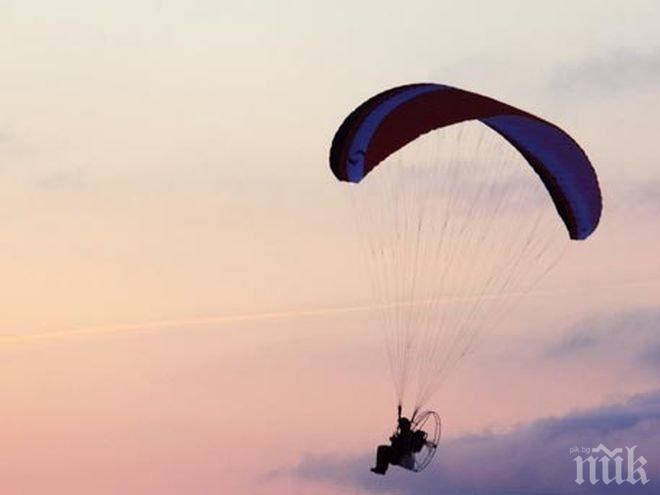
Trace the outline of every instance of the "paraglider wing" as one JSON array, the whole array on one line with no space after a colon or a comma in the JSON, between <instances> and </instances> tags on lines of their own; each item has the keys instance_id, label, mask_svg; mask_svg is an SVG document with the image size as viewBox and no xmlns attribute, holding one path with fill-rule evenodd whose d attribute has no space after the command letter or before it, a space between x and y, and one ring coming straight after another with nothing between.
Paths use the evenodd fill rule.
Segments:
<instances>
[{"instance_id":1,"label":"paraglider wing","mask_svg":"<svg viewBox=\"0 0 660 495\"><path fill-rule=\"evenodd\" d=\"M557 126L519 109L485 96L444 85L427 83L408 85L390 89L364 102L347 117L334 136L330 154L331 169L339 180L357 183L361 181L370 171L389 156L423 134L449 125L471 120L478 120L498 133L520 152L541 179L566 227L571 238L579 240L587 238L597 227L602 210L601 195L596 174L585 153L571 137Z\"/></svg>"}]
</instances>

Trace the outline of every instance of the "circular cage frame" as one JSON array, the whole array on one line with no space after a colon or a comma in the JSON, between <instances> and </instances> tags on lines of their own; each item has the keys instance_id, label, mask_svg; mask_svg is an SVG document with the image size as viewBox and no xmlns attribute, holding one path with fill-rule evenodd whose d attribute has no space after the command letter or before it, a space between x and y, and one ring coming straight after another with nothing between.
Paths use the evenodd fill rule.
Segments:
<instances>
[{"instance_id":1,"label":"circular cage frame","mask_svg":"<svg viewBox=\"0 0 660 495\"><path fill-rule=\"evenodd\" d=\"M411 426L412 431L422 430L427 433L427 439L422 450L414 455L414 464L411 470L415 472L421 472L430 464L434 456L441 437L441 419L437 413L429 410L430 411L424 411L414 415Z\"/></svg>"}]
</instances>

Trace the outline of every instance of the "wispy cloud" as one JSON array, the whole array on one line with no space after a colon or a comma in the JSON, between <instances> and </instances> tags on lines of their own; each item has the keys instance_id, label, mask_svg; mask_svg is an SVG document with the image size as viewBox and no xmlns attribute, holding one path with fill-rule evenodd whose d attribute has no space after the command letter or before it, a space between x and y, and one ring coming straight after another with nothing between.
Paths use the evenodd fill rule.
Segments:
<instances>
[{"instance_id":1,"label":"wispy cloud","mask_svg":"<svg viewBox=\"0 0 660 495\"><path fill-rule=\"evenodd\" d=\"M551 91L559 92L563 95L571 94L580 95L593 94L597 92L618 92L624 90L636 90L648 88L656 89L660 83L660 48L645 51L622 48L605 54L601 54L564 64L556 68L551 75L549 83Z\"/></svg>"},{"instance_id":2,"label":"wispy cloud","mask_svg":"<svg viewBox=\"0 0 660 495\"><path fill-rule=\"evenodd\" d=\"M58 170L51 173L40 179L38 182L39 187L50 190L67 190L80 188L84 183L84 174L82 169L77 168L66 170Z\"/></svg>"},{"instance_id":3,"label":"wispy cloud","mask_svg":"<svg viewBox=\"0 0 660 495\"><path fill-rule=\"evenodd\" d=\"M546 357L568 359L573 358L576 354L600 352L610 356L614 355L630 357L636 360L660 369L660 310L647 308L586 319L570 327L559 341L551 345L545 352Z\"/></svg>"},{"instance_id":4,"label":"wispy cloud","mask_svg":"<svg viewBox=\"0 0 660 495\"><path fill-rule=\"evenodd\" d=\"M542 419L504 434L487 433L458 438L441 444L432 467L420 474L408 473L395 468L385 477L376 477L367 470L373 459L366 456L344 457L308 456L292 469L271 473L270 477L291 476L304 481L357 488L369 492L385 492L422 495L456 495L468 493L475 495L498 495L515 493L536 494L600 494L612 492L619 494L648 494L657 492L656 480L660 479L660 390L633 398L624 403L610 405L557 418ZM637 445L637 454L647 458L646 474L652 481L646 485L577 485L574 481L576 473L573 455L568 452L573 447L594 447L601 443L611 448Z\"/></svg>"},{"instance_id":5,"label":"wispy cloud","mask_svg":"<svg viewBox=\"0 0 660 495\"><path fill-rule=\"evenodd\" d=\"M619 202L616 206L628 212L646 214L656 215L660 214L660 180L648 180L646 181L628 182L619 186L617 190L618 195L615 199Z\"/></svg>"}]
</instances>

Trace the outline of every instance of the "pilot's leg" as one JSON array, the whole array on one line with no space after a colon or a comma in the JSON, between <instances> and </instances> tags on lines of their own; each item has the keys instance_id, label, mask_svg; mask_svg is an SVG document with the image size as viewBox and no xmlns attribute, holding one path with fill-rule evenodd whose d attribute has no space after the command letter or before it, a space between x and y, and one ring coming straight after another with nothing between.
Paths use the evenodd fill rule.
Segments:
<instances>
[{"instance_id":1,"label":"pilot's leg","mask_svg":"<svg viewBox=\"0 0 660 495\"><path fill-rule=\"evenodd\" d=\"M376 467L372 468L372 472L379 474L385 474L387 470L390 461L390 457L391 447L387 445L382 445L377 448L377 452Z\"/></svg>"}]
</instances>

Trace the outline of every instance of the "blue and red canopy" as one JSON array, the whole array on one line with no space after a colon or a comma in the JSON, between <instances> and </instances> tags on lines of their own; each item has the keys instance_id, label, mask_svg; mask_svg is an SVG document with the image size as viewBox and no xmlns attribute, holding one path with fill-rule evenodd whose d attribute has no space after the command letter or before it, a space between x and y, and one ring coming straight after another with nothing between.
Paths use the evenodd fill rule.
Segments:
<instances>
[{"instance_id":1,"label":"blue and red canopy","mask_svg":"<svg viewBox=\"0 0 660 495\"><path fill-rule=\"evenodd\" d=\"M331 170L339 180L357 183L361 181L371 170L393 153L424 133L457 123L472 120L478 120L499 134L520 152L541 179L549 193L572 239L586 239L598 225L602 208L601 194L596 174L586 154L572 138L557 126L524 111L488 97L444 85L425 83L397 87L381 93L364 102L346 118L334 136L330 153Z\"/></svg>"}]
</instances>

